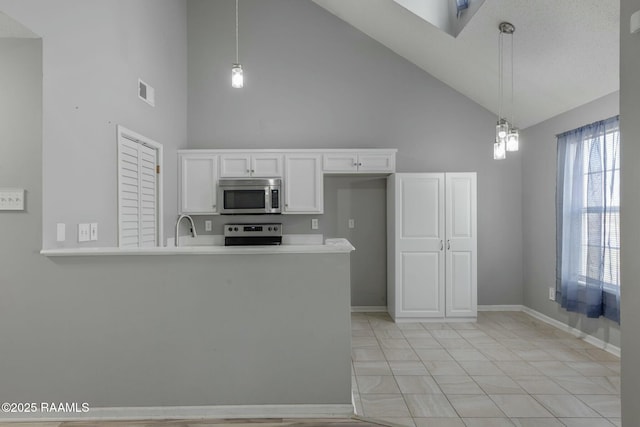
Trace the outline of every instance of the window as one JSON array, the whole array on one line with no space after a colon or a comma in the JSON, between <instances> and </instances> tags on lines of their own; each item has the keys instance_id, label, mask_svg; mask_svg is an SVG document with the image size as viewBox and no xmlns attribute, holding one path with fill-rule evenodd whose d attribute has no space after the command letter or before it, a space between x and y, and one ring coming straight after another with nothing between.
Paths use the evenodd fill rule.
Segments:
<instances>
[{"instance_id":1,"label":"window","mask_svg":"<svg viewBox=\"0 0 640 427\"><path fill-rule=\"evenodd\" d=\"M557 213L557 294L563 307L570 311L581 312L590 317L603 316L619 322L619 270L620 248L619 223L620 201L620 153L619 118L609 119L558 135Z\"/></svg>"},{"instance_id":2,"label":"window","mask_svg":"<svg viewBox=\"0 0 640 427\"><path fill-rule=\"evenodd\" d=\"M161 212L162 176L160 172L160 165L162 161L162 145L118 125L118 227L119 231L118 240L120 247L148 247L159 246L162 241L162 216Z\"/></svg>"}]
</instances>

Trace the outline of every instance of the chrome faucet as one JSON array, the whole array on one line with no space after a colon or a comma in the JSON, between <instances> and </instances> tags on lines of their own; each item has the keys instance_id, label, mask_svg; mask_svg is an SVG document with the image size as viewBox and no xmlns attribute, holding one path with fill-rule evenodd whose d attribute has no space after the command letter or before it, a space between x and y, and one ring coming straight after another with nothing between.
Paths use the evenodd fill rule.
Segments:
<instances>
[{"instance_id":1,"label":"chrome faucet","mask_svg":"<svg viewBox=\"0 0 640 427\"><path fill-rule=\"evenodd\" d=\"M180 215L178 218L176 225L175 232L175 246L178 247L179 245L179 227L182 220L186 218L190 223L191 228L190 231L193 238L196 238L197 236L195 225L193 219L188 215Z\"/></svg>"}]
</instances>

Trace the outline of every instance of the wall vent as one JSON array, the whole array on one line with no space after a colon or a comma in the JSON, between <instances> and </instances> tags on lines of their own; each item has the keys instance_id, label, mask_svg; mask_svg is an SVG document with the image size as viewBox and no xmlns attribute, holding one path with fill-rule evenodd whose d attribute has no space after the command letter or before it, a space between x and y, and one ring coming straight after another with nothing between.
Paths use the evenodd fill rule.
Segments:
<instances>
[{"instance_id":1,"label":"wall vent","mask_svg":"<svg viewBox=\"0 0 640 427\"><path fill-rule=\"evenodd\" d=\"M155 89L140 79L138 79L138 97L147 103L152 106L155 106Z\"/></svg>"}]
</instances>

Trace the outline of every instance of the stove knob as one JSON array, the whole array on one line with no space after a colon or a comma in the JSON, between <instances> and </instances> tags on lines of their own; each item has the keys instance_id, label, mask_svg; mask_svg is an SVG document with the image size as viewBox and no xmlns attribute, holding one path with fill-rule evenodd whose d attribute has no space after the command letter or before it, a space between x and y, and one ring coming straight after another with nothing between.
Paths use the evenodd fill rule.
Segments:
<instances>
[{"instance_id":1,"label":"stove knob","mask_svg":"<svg viewBox=\"0 0 640 427\"><path fill-rule=\"evenodd\" d=\"M238 231L238 227L234 227L234 231Z\"/></svg>"},{"instance_id":2,"label":"stove knob","mask_svg":"<svg viewBox=\"0 0 640 427\"><path fill-rule=\"evenodd\" d=\"M272 227L268 227L268 231L272 231Z\"/></svg>"},{"instance_id":3,"label":"stove knob","mask_svg":"<svg viewBox=\"0 0 640 427\"><path fill-rule=\"evenodd\" d=\"M229 232L233 231L233 227L228 227L228 231L231 231Z\"/></svg>"},{"instance_id":4,"label":"stove knob","mask_svg":"<svg viewBox=\"0 0 640 427\"><path fill-rule=\"evenodd\" d=\"M273 229L274 231L278 231L278 227L276 225Z\"/></svg>"}]
</instances>

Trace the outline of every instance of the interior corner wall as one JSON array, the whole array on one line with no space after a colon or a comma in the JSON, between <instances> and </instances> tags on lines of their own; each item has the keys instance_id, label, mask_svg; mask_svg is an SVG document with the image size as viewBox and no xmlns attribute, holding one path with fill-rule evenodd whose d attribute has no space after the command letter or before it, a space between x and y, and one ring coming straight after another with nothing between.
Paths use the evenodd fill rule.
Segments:
<instances>
[{"instance_id":1,"label":"interior corner wall","mask_svg":"<svg viewBox=\"0 0 640 427\"><path fill-rule=\"evenodd\" d=\"M60 0L0 0L0 10L26 26L43 38L43 90L44 94L43 151L44 208L42 248L101 246L117 246L117 224L116 125L122 125L162 144L164 148L164 187L165 235L171 231L177 210L177 173L176 150L186 145L187 48L186 43L186 0L98 0L88 1ZM99 223L98 241L78 244L77 223ZM138 77L155 88L156 106L152 107L136 97ZM56 242L56 223L66 223L66 242Z\"/></svg>"},{"instance_id":2,"label":"interior corner wall","mask_svg":"<svg viewBox=\"0 0 640 427\"><path fill-rule=\"evenodd\" d=\"M620 29L620 61L621 169L621 319L622 334L621 377L622 422L624 426L633 426L640 425L640 406L637 399L640 394L640 370L637 365L640 358L640 283L640 264L637 257L640 252L640 228L638 224L640 217L640 169L638 165L640 152L640 33L630 34L629 25L631 15L640 9L640 5L637 0L621 0Z\"/></svg>"},{"instance_id":3,"label":"interior corner wall","mask_svg":"<svg viewBox=\"0 0 640 427\"><path fill-rule=\"evenodd\" d=\"M493 114L309 0L244 0L239 3L239 58L245 73L245 86L242 90L230 88L230 66L235 61L234 1L188 0L188 148L398 148L397 171L402 172L457 172L474 171L478 173L478 304L522 304L522 235L520 154L516 152L505 161L493 161L492 152L496 118ZM365 236L351 235L355 239L367 240Z\"/></svg>"},{"instance_id":4,"label":"interior corner wall","mask_svg":"<svg viewBox=\"0 0 640 427\"><path fill-rule=\"evenodd\" d=\"M618 324L607 319L591 319L575 313L570 313L560 307L557 302L549 300L549 287L555 288L556 274L556 216L555 207L557 151L556 135L575 128L614 116L619 114L619 93L616 92L526 129L522 133L522 193L524 284L524 305L545 315L569 325L597 338L620 347L620 328Z\"/></svg>"}]
</instances>

